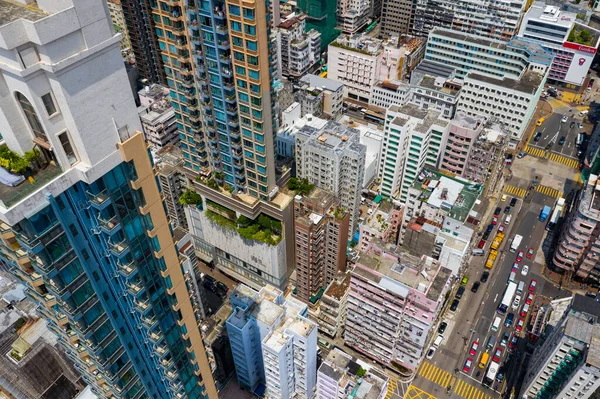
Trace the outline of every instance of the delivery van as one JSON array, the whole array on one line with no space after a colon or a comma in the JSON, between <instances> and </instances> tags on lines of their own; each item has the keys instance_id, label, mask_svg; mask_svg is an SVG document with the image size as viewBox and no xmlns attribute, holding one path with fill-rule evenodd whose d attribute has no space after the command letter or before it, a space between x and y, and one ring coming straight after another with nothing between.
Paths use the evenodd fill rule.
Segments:
<instances>
[{"instance_id":1,"label":"delivery van","mask_svg":"<svg viewBox=\"0 0 600 399\"><path fill-rule=\"evenodd\" d=\"M492 331L497 331L502 323L502 321L501 317L497 316L495 319L491 328Z\"/></svg>"},{"instance_id":2,"label":"delivery van","mask_svg":"<svg viewBox=\"0 0 600 399\"><path fill-rule=\"evenodd\" d=\"M484 352L481 357L479 364L479 368L480 368L484 369L486 366L489 359L489 354L486 352Z\"/></svg>"}]
</instances>

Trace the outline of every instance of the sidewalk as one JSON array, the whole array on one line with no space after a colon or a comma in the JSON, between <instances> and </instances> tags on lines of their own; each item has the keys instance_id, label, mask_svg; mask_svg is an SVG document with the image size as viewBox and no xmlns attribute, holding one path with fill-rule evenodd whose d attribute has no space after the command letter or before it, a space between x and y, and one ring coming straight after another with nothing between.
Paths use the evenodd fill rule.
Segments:
<instances>
[{"instance_id":1,"label":"sidewalk","mask_svg":"<svg viewBox=\"0 0 600 399\"><path fill-rule=\"evenodd\" d=\"M575 281L565 281L565 276L559 273L553 271L548 268L544 262L542 265L542 277L548 282L564 290L572 292L573 294L578 293L584 295L588 292L597 292L597 290L591 289L585 284L580 283Z\"/></svg>"}]
</instances>

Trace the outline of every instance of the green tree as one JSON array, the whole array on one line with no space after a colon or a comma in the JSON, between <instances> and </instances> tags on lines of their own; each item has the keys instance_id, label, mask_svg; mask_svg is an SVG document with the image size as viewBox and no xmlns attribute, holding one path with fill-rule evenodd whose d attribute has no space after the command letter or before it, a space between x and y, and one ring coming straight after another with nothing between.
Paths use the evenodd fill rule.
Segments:
<instances>
[{"instance_id":1,"label":"green tree","mask_svg":"<svg viewBox=\"0 0 600 399\"><path fill-rule=\"evenodd\" d=\"M194 191L190 190L191 189L186 189L186 191L180 196L179 201L181 204L186 205L198 205L202 203L202 197Z\"/></svg>"}]
</instances>

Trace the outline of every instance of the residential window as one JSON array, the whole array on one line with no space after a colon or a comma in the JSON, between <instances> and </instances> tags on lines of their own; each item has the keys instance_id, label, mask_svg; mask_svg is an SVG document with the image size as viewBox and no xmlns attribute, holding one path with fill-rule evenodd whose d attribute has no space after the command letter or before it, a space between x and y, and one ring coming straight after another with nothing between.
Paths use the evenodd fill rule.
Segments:
<instances>
[{"instance_id":1,"label":"residential window","mask_svg":"<svg viewBox=\"0 0 600 399\"><path fill-rule=\"evenodd\" d=\"M244 25L244 32L247 34L254 36L256 35L256 27L252 25Z\"/></svg>"},{"instance_id":2,"label":"residential window","mask_svg":"<svg viewBox=\"0 0 600 399\"><path fill-rule=\"evenodd\" d=\"M19 92L15 93L17 99L24 114L35 137L42 139L46 142L48 142L47 136L40 122L36 112L29 100L25 96Z\"/></svg>"},{"instance_id":3,"label":"residential window","mask_svg":"<svg viewBox=\"0 0 600 399\"><path fill-rule=\"evenodd\" d=\"M74 150L70 142L67 131L62 133L60 135L59 133L58 137L62 147L65 152L65 156L66 155L70 165L72 165L79 161L78 160Z\"/></svg>"},{"instance_id":4,"label":"residential window","mask_svg":"<svg viewBox=\"0 0 600 399\"><path fill-rule=\"evenodd\" d=\"M249 72L250 79L251 78L257 80L260 78L260 74L259 71L255 71L250 69Z\"/></svg>"},{"instance_id":5,"label":"residential window","mask_svg":"<svg viewBox=\"0 0 600 399\"><path fill-rule=\"evenodd\" d=\"M255 13L253 9L245 8L243 8L243 12L244 18L252 20L256 19L255 18Z\"/></svg>"},{"instance_id":6,"label":"residential window","mask_svg":"<svg viewBox=\"0 0 600 399\"><path fill-rule=\"evenodd\" d=\"M229 5L229 13L232 15L236 16L240 16L240 7L238 6L233 5ZM245 13L245 8L244 10L244 15Z\"/></svg>"},{"instance_id":7,"label":"residential window","mask_svg":"<svg viewBox=\"0 0 600 399\"><path fill-rule=\"evenodd\" d=\"M256 51L257 49L257 42L255 41L246 40L246 46L249 50Z\"/></svg>"},{"instance_id":8,"label":"residential window","mask_svg":"<svg viewBox=\"0 0 600 399\"><path fill-rule=\"evenodd\" d=\"M51 93L48 93L44 95L43 94L42 99L47 112L48 116L51 116L57 113L57 109L54 103Z\"/></svg>"}]
</instances>

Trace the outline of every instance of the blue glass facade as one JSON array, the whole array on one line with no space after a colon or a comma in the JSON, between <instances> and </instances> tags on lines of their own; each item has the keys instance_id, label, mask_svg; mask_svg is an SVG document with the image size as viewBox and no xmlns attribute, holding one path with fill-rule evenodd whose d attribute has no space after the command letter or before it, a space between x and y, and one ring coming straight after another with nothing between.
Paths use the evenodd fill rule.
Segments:
<instances>
[{"instance_id":1,"label":"blue glass facade","mask_svg":"<svg viewBox=\"0 0 600 399\"><path fill-rule=\"evenodd\" d=\"M101 395L114 395L120 398L207 398L202 381L185 337L187 333L174 297L166 292L172 287L171 278L160 275L166 268L164 260L155 255L161 248L157 238L150 235L154 227L150 214L142 214L141 209L146 205L143 192L132 188L131 182L137 178L133 162L123 162L91 184L78 182L56 197L47 197L49 204L12 227L0 223L0 257L8 263L13 273L26 284L29 296L39 304L41 311L87 382Z\"/></svg>"}]
</instances>

